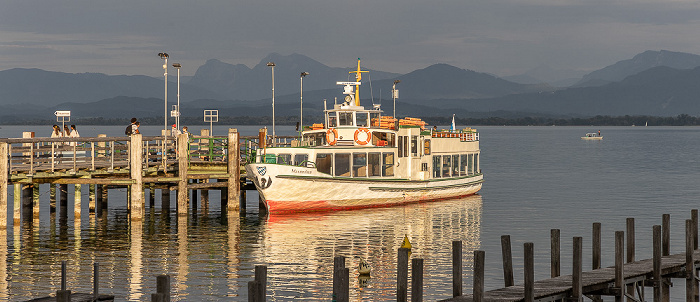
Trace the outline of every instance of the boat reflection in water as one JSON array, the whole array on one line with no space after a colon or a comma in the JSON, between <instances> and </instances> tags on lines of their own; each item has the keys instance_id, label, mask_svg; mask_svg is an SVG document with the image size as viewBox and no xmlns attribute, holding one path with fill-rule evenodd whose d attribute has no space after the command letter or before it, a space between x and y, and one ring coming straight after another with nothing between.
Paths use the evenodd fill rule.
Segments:
<instances>
[{"instance_id":1,"label":"boat reflection in water","mask_svg":"<svg viewBox=\"0 0 700 302\"><path fill-rule=\"evenodd\" d=\"M478 194L467 198L415 204L399 207L327 213L269 216L267 223L263 228L264 254L262 260L268 264L268 289L283 298L297 298L327 300L332 295L333 256L346 256L346 266L350 271L350 300L395 300L397 251L407 234L413 246L411 258L424 258L424 298L428 301L452 297L452 263L452 240L463 240L464 274L471 275L469 268L473 266L472 251L480 248L480 230L482 211L482 198ZM373 266L370 278L360 277L358 271L361 257Z\"/></svg>"},{"instance_id":2,"label":"boat reflection in water","mask_svg":"<svg viewBox=\"0 0 700 302\"><path fill-rule=\"evenodd\" d=\"M60 262L66 259L68 266L67 287L74 292L92 293L93 263L99 262L101 294L113 294L118 300L142 301L155 292L155 280L159 274L171 275L172 296L178 301L238 301L247 298L247 283L253 279L255 265L268 265L268 300L285 301L295 299L328 301L332 294L332 278L333 256L347 256L346 267L351 268L350 300L378 301L395 299L397 250L406 234L413 244L412 257L424 258L424 296L427 301L451 297L451 240L463 240L465 285L471 272L472 250L480 248L480 229L482 213L482 196L476 195L465 198L387 208L307 214L262 216L252 213L245 216L223 215L217 208L180 218L172 211L148 208L143 221L130 222L126 212L117 207L102 215L87 214L80 219L42 212L40 222L25 221L0 233L0 300L23 301L50 295L60 288ZM372 266L371 278L359 280L358 267L361 256Z\"/></svg>"}]
</instances>

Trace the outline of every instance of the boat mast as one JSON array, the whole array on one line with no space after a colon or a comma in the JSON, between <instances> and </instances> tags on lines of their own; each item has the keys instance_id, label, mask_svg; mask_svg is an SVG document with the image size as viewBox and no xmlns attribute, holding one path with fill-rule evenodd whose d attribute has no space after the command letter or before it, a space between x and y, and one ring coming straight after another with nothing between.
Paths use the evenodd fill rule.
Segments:
<instances>
[{"instance_id":1,"label":"boat mast","mask_svg":"<svg viewBox=\"0 0 700 302\"><path fill-rule=\"evenodd\" d=\"M361 81L361 73L370 72L368 71L362 71L360 67L360 58L358 58L357 66L357 70L355 71L351 71L348 73L355 73L356 75L356 82L358 82L359 83L355 85L355 106L360 106L359 89L359 84Z\"/></svg>"}]
</instances>

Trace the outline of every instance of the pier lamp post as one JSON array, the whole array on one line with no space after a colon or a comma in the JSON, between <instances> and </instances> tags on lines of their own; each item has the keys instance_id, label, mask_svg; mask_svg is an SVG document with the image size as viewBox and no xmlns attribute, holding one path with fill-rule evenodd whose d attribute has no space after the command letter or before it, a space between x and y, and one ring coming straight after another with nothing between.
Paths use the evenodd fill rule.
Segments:
<instances>
[{"instance_id":1,"label":"pier lamp post","mask_svg":"<svg viewBox=\"0 0 700 302\"><path fill-rule=\"evenodd\" d=\"M309 73L307 72L301 72L300 77L300 126L299 124L300 130L300 135L302 130L303 132L303 80L305 76L309 75Z\"/></svg>"},{"instance_id":2,"label":"pier lamp post","mask_svg":"<svg viewBox=\"0 0 700 302\"><path fill-rule=\"evenodd\" d=\"M176 121L176 128L180 130L180 72L181 64L179 63L174 63L173 65L177 70L177 100Z\"/></svg>"},{"instance_id":3,"label":"pier lamp post","mask_svg":"<svg viewBox=\"0 0 700 302\"><path fill-rule=\"evenodd\" d=\"M396 90L396 84L400 83L400 80L395 80L393 83L392 90L393 108L393 116L395 120L396 118L396 108L395 103L397 97L398 99L398 90Z\"/></svg>"},{"instance_id":4,"label":"pier lamp post","mask_svg":"<svg viewBox=\"0 0 700 302\"><path fill-rule=\"evenodd\" d=\"M275 144L275 137L276 139L275 130L275 98L274 79L275 81L274 70L275 66L276 66L274 62L268 62L266 66L271 67L272 73L272 129L273 147Z\"/></svg>"},{"instance_id":5,"label":"pier lamp post","mask_svg":"<svg viewBox=\"0 0 700 302\"><path fill-rule=\"evenodd\" d=\"M168 114L167 102L167 61L169 57L170 56L166 53L159 53L160 58L164 60L163 68L164 70L164 76L165 88L164 93L165 97L164 104L165 102L164 121L164 137L167 137L167 112Z\"/></svg>"}]
</instances>

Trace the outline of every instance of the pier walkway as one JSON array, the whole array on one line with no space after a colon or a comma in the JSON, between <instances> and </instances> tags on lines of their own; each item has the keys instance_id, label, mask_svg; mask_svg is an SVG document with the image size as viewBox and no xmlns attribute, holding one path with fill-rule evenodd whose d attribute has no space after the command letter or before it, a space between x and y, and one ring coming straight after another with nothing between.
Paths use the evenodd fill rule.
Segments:
<instances>
[{"instance_id":1,"label":"pier walkway","mask_svg":"<svg viewBox=\"0 0 700 302\"><path fill-rule=\"evenodd\" d=\"M14 205L13 220L16 225L23 219L39 215L39 184L51 184L50 211L55 213L57 194L60 207L67 206L67 185L74 185L75 217L80 217L82 185L89 185L89 208L91 212L106 206L106 193L109 188L128 188L127 205L131 219L142 219L145 200L144 190L149 189L151 203L155 199L155 190L161 190L164 206L169 206L170 191L177 191L177 215L188 215L189 190L202 190L202 198L206 194L208 203L208 190L222 190L222 211L241 211L241 195L245 196L245 189L255 189L246 177L244 165L254 159L256 151L270 144L266 131L262 130L259 136L241 137L236 129L229 129L228 136L216 137L208 136L208 129L204 129L199 137L183 134L176 137L168 136L143 136L139 134L125 137L112 137L46 138L0 138L0 228L7 227L8 187L13 187ZM277 144L285 145L287 137L281 137Z\"/></svg>"}]
</instances>

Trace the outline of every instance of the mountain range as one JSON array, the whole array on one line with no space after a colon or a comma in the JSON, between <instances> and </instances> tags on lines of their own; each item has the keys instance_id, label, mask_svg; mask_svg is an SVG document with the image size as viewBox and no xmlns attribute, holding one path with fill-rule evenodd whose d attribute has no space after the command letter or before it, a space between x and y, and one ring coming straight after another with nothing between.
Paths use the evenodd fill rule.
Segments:
<instances>
[{"instance_id":1,"label":"mountain range","mask_svg":"<svg viewBox=\"0 0 700 302\"><path fill-rule=\"evenodd\" d=\"M381 104L385 114L392 115L391 87L397 79L400 96L396 104L397 114L420 117L459 115L463 117L483 117L493 115L526 116L540 116L645 115L668 116L683 114L700 115L700 102L696 101L700 95L700 56L688 53L649 50L577 78L571 78L574 73L541 66L527 74L505 78L444 64L436 64L404 74L373 70L363 76L361 88L362 105ZM181 82L181 109L183 116L201 116L203 109L219 109L220 116L271 116L271 70L267 62L275 62L275 108L277 116L299 116L301 82L300 74L303 70L310 74L303 79L304 116L319 117L324 107L323 99L330 108L336 97L343 97L336 81L352 81L355 62L349 61L350 67L330 67L301 54L283 55L272 53L251 68L243 64L233 65L212 58L198 68L194 76ZM108 75L97 73L82 73L78 74L16 68L0 71L0 123L31 119L52 119L54 110L71 110L74 118L83 117L126 118L163 116L163 79L142 76ZM168 106L176 104L177 78L169 77ZM570 87L560 87L566 81Z\"/></svg>"}]
</instances>

